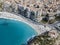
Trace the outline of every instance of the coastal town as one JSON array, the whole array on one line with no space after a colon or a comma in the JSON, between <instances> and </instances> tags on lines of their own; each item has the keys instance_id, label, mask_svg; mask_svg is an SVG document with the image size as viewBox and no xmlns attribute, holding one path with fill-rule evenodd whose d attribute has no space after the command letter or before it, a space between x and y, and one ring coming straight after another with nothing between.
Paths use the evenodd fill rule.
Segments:
<instances>
[{"instance_id":1,"label":"coastal town","mask_svg":"<svg viewBox=\"0 0 60 45\"><path fill-rule=\"evenodd\" d=\"M12 19L12 18L16 19L20 21L22 21L28 24L38 32L38 35L29 39L27 42L27 45L60 45L60 0L0 0L0 18L4 17L5 19L6 17ZM24 45L26 44L21 44Z\"/></svg>"}]
</instances>

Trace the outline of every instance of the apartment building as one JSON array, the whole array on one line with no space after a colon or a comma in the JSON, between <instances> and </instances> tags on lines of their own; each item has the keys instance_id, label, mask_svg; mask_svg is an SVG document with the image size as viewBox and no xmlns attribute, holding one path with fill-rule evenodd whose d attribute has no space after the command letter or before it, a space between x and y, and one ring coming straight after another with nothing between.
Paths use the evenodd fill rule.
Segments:
<instances>
[{"instance_id":1,"label":"apartment building","mask_svg":"<svg viewBox=\"0 0 60 45\"><path fill-rule=\"evenodd\" d=\"M42 19L46 14L49 14L49 16L55 18L54 16L56 13L58 9L59 11L60 7L60 0L5 0L11 3L12 7L12 10L13 8L15 12L19 12L17 11L18 9L18 5L21 5L24 9L28 9L27 13L27 17L32 17L33 20L37 20L38 22L42 20ZM31 14L30 16L30 13L32 10L35 14L34 13L33 18ZM35 19L33 19L34 16ZM43 14L44 16L42 17Z\"/></svg>"}]
</instances>

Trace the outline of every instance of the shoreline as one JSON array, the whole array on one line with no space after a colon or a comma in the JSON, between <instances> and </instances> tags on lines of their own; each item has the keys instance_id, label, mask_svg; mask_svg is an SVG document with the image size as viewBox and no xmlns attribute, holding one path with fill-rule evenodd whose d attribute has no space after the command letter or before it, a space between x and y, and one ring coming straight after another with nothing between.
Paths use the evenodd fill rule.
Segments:
<instances>
[{"instance_id":1,"label":"shoreline","mask_svg":"<svg viewBox=\"0 0 60 45\"><path fill-rule=\"evenodd\" d=\"M37 33L37 35L39 35L47 31L50 31L51 29L48 24L47 27L43 27L45 26L42 24L38 24L30 20L29 19L22 16L18 14L14 13L4 12L0 12L0 18L4 18L8 19L15 20L23 22L27 24L34 29Z\"/></svg>"},{"instance_id":2,"label":"shoreline","mask_svg":"<svg viewBox=\"0 0 60 45\"><path fill-rule=\"evenodd\" d=\"M38 34L39 36L40 33L40 29L39 31L38 25L36 25L31 22L27 20L26 20L20 16L13 14L6 12L0 12L0 18L4 18L14 20L20 21L25 23L32 27Z\"/></svg>"}]
</instances>

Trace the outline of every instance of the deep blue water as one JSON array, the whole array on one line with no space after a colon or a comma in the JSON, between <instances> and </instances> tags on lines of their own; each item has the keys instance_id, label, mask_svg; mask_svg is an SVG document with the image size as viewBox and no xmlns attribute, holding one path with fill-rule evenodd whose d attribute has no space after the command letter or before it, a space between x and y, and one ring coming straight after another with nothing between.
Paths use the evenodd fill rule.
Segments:
<instances>
[{"instance_id":1,"label":"deep blue water","mask_svg":"<svg viewBox=\"0 0 60 45\"><path fill-rule=\"evenodd\" d=\"M32 28L28 25L22 22L14 20L6 19L0 18L0 45L22 45L26 43L28 38L29 38L34 35L37 35L37 32Z\"/></svg>"}]
</instances>

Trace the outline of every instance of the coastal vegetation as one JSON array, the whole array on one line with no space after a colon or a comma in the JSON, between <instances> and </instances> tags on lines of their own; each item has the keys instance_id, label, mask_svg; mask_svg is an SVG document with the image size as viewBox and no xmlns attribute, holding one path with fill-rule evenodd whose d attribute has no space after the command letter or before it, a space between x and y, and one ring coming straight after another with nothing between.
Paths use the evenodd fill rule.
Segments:
<instances>
[{"instance_id":1,"label":"coastal vegetation","mask_svg":"<svg viewBox=\"0 0 60 45\"><path fill-rule=\"evenodd\" d=\"M60 15L58 16L56 16L55 19L56 21L60 21Z\"/></svg>"},{"instance_id":2,"label":"coastal vegetation","mask_svg":"<svg viewBox=\"0 0 60 45\"><path fill-rule=\"evenodd\" d=\"M54 19L50 19L52 20L48 20L50 21L47 23L52 24L57 20Z\"/></svg>"},{"instance_id":3,"label":"coastal vegetation","mask_svg":"<svg viewBox=\"0 0 60 45\"><path fill-rule=\"evenodd\" d=\"M54 44L56 40L55 38L51 38L48 34L47 31L46 33L38 36L34 37L34 39L33 39L27 43L29 44L27 45L54 45Z\"/></svg>"},{"instance_id":4,"label":"coastal vegetation","mask_svg":"<svg viewBox=\"0 0 60 45\"><path fill-rule=\"evenodd\" d=\"M43 23L45 24L49 21L45 21L44 19L40 21Z\"/></svg>"},{"instance_id":5,"label":"coastal vegetation","mask_svg":"<svg viewBox=\"0 0 60 45\"><path fill-rule=\"evenodd\" d=\"M45 24L46 23L48 23L49 19L49 15L47 13L44 17L44 15L41 15L45 18L42 18L41 22Z\"/></svg>"},{"instance_id":6,"label":"coastal vegetation","mask_svg":"<svg viewBox=\"0 0 60 45\"><path fill-rule=\"evenodd\" d=\"M49 32L45 32L45 33L34 37L33 39L28 42L28 45L60 45L60 34L59 32L57 38L56 36L54 37L50 35L49 36ZM55 35L55 33L50 33L53 34ZM57 33L56 34L57 36ZM56 37L56 38L55 39L55 37Z\"/></svg>"}]
</instances>

